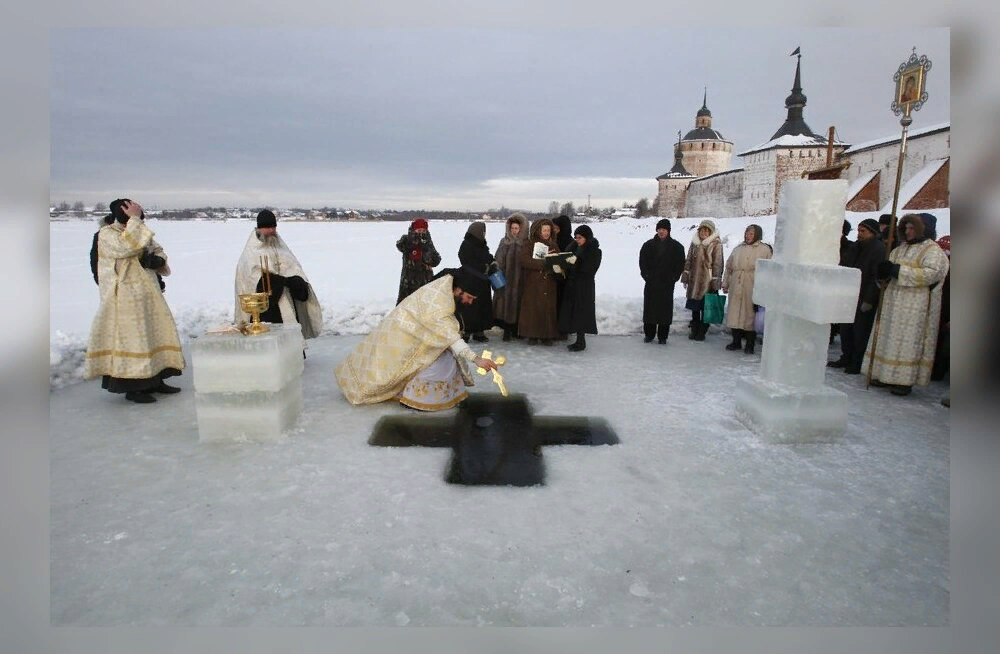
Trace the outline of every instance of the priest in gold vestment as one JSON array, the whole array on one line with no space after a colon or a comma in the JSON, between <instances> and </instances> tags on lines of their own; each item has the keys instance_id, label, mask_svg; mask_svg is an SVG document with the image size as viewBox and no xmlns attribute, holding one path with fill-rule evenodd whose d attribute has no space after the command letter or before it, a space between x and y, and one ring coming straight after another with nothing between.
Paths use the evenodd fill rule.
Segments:
<instances>
[{"instance_id":1,"label":"priest in gold vestment","mask_svg":"<svg viewBox=\"0 0 1000 654\"><path fill-rule=\"evenodd\" d=\"M473 282L461 268L441 271L435 279L415 291L396 306L335 370L335 377L346 399L352 404L371 404L393 399L411 408L427 411L438 411L452 408L467 397L466 387L474 384L466 362L488 370L495 370L497 365L491 360L479 358L463 340L458 306L472 304L476 297L464 290Z\"/></svg>"},{"instance_id":2,"label":"priest in gold vestment","mask_svg":"<svg viewBox=\"0 0 1000 654\"><path fill-rule=\"evenodd\" d=\"M157 273L166 277L170 272L163 249L153 238L153 233L144 222L141 205L130 200L120 199L111 203L113 222L101 228L97 241L97 272L100 295L100 304L91 327L85 361L85 379L103 377L102 388L114 393L124 393L127 400L146 404L157 400L150 393L176 393L181 389L164 384L164 379L181 373L185 365L176 325L160 288Z\"/></svg>"}]
</instances>

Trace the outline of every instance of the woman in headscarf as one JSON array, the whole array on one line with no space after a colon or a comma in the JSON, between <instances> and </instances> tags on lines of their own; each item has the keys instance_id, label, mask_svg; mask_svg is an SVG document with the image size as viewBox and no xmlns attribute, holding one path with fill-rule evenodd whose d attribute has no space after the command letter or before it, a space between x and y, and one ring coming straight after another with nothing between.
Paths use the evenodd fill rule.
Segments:
<instances>
[{"instance_id":1,"label":"woman in headscarf","mask_svg":"<svg viewBox=\"0 0 1000 654\"><path fill-rule=\"evenodd\" d=\"M554 238L553 222L548 218L535 221L531 226L529 240L520 254L520 262L523 278L523 291L519 314L518 330L520 335L529 339L527 343L551 345L553 340L559 336L557 320L556 291L556 282L554 273L546 271L543 260L533 258L534 245L541 242L550 254L558 251Z\"/></svg>"},{"instance_id":2,"label":"woman in headscarf","mask_svg":"<svg viewBox=\"0 0 1000 654\"><path fill-rule=\"evenodd\" d=\"M586 347L585 334L597 334L596 313L595 277L602 261L602 252L599 247L599 243L588 225L581 225L576 228L574 236L575 243L569 248L576 258L575 262L570 266L559 319L559 331L563 333L576 333L576 341L566 347L571 351L583 351Z\"/></svg>"},{"instance_id":3,"label":"woman in headscarf","mask_svg":"<svg viewBox=\"0 0 1000 654\"><path fill-rule=\"evenodd\" d=\"M516 335L520 303L523 287L519 258L528 237L528 221L522 213L513 213L506 222L506 234L498 245L495 259L506 280L505 286L494 292L493 305L494 321L504 330L503 341L509 341Z\"/></svg>"},{"instance_id":4,"label":"woman in headscarf","mask_svg":"<svg viewBox=\"0 0 1000 654\"><path fill-rule=\"evenodd\" d=\"M692 311L691 331L689 339L704 341L709 325L702 321L705 293L716 292L720 289L724 266L723 259L723 249L714 221L706 219L701 222L689 248L681 281L687 290L686 308Z\"/></svg>"},{"instance_id":5,"label":"woman in headscarf","mask_svg":"<svg viewBox=\"0 0 1000 654\"><path fill-rule=\"evenodd\" d=\"M554 231L554 240L559 252L567 252L573 246L574 242L570 218L567 215L563 214L553 219ZM556 297L557 317L561 315L562 305L566 284L566 278L561 275L556 275ZM567 334L560 330L559 336L560 340L566 340Z\"/></svg>"},{"instance_id":6,"label":"woman in headscarf","mask_svg":"<svg viewBox=\"0 0 1000 654\"><path fill-rule=\"evenodd\" d=\"M722 291L728 294L728 304L724 324L732 330L733 340L725 349L734 351L740 349L742 338L746 339L744 353L754 354L756 339L756 333L754 328L755 310L753 298L756 264L759 259L770 259L772 255L770 248L761 242L762 229L759 225L751 224L745 231L744 242L733 250L726 263L722 286Z\"/></svg>"},{"instance_id":7,"label":"woman in headscarf","mask_svg":"<svg viewBox=\"0 0 1000 654\"><path fill-rule=\"evenodd\" d=\"M488 275L497 270L497 265L486 244L486 224L478 220L470 225L457 254L462 267L473 280L472 287L467 291L476 296L475 302L470 305L463 305L461 313L465 326L465 332L463 336L467 339L471 335L472 339L478 342L485 342L489 340L483 332L493 326L493 317L491 291L491 286Z\"/></svg>"},{"instance_id":8,"label":"woman in headscarf","mask_svg":"<svg viewBox=\"0 0 1000 654\"><path fill-rule=\"evenodd\" d=\"M441 263L441 258L432 241L427 221L421 217L412 222L406 235L402 236L396 243L396 247L402 254L403 262L401 271L397 304L409 295L432 279L434 275L433 268Z\"/></svg>"}]
</instances>

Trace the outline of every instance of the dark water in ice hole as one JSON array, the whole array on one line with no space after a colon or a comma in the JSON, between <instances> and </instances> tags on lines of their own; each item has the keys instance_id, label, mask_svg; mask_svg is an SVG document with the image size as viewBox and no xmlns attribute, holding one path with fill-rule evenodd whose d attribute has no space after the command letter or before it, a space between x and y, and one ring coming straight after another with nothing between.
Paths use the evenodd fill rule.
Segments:
<instances>
[{"instance_id":1,"label":"dark water in ice hole","mask_svg":"<svg viewBox=\"0 0 1000 654\"><path fill-rule=\"evenodd\" d=\"M459 406L456 415L443 416L415 414L411 416L385 416L376 423L368 443L374 446L399 447L415 446L452 448L453 452L446 471L445 481L456 484L529 486L545 484L545 469L542 448L549 445L614 445L621 442L606 420L599 418L533 416L529 402L524 395L499 396L492 394L472 394Z\"/></svg>"}]
</instances>

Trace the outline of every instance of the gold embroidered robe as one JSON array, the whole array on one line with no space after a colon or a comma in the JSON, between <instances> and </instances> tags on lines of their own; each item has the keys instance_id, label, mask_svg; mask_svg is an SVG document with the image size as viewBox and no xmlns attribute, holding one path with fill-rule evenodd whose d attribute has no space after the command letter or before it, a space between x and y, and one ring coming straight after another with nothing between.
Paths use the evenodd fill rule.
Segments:
<instances>
[{"instance_id":1,"label":"gold embroidered robe","mask_svg":"<svg viewBox=\"0 0 1000 654\"><path fill-rule=\"evenodd\" d=\"M429 366L447 349L461 339L460 325L455 315L455 299L452 288L452 276L445 275L416 290L393 309L384 319L335 370L335 377L346 399L353 404L372 404L395 398L413 377ZM462 359L458 359L460 370L467 386L473 383Z\"/></svg>"},{"instance_id":2,"label":"gold embroidered robe","mask_svg":"<svg viewBox=\"0 0 1000 654\"><path fill-rule=\"evenodd\" d=\"M92 379L105 375L125 379L146 379L154 377L166 368L184 369L185 364L175 321L160 289L156 274L169 275L169 269L166 265L158 271L143 268L138 260L146 249L166 259L163 250L153 238L153 233L141 219L133 218L124 226L116 222L101 228L98 237L98 269L100 304L91 326L85 363L85 379Z\"/></svg>"}]
</instances>

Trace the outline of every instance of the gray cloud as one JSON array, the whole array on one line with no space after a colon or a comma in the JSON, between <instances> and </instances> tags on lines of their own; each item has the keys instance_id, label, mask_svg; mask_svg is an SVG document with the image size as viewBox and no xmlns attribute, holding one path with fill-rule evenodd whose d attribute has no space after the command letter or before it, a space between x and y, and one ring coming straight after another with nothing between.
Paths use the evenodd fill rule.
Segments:
<instances>
[{"instance_id":1,"label":"gray cloud","mask_svg":"<svg viewBox=\"0 0 1000 654\"><path fill-rule=\"evenodd\" d=\"M787 54L801 44L807 122L818 133L835 124L840 139L857 142L898 133L898 120L889 110L893 72L915 46L935 62L927 81L930 98L913 127L949 120L949 32L945 29L866 30L848 29L581 30L317 29L52 30L51 37L51 192L54 200L106 201L128 193L168 207L204 203L252 203L394 207L486 208L500 204L542 209L551 200L582 200L559 192L575 192L592 181L602 200L617 202L655 196L655 176L670 168L676 131L690 130L706 84L715 127L740 151L768 139L781 123L796 61Z\"/></svg>"}]
</instances>

